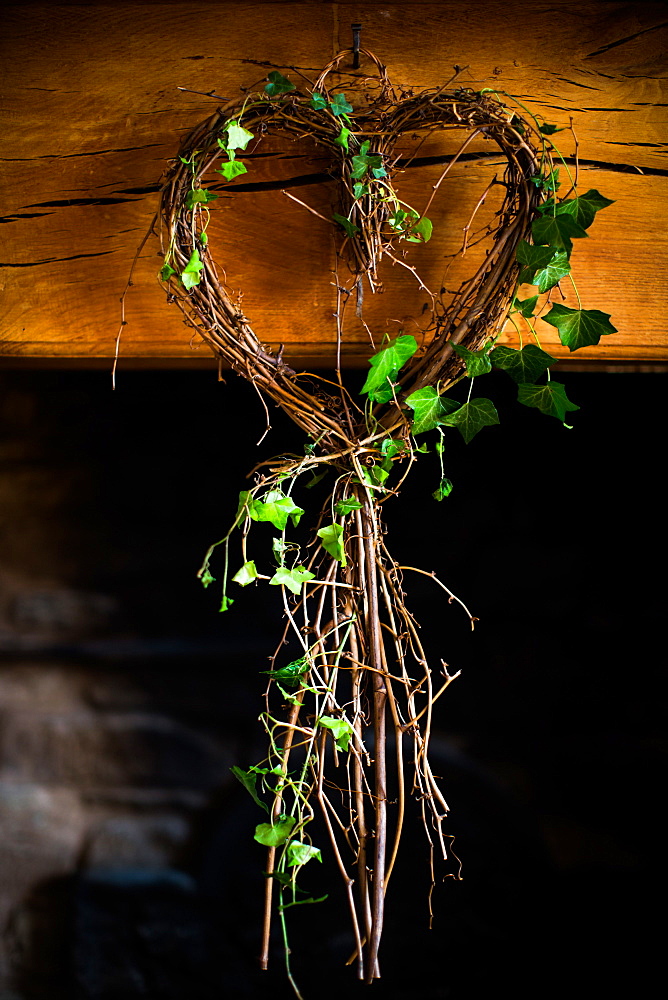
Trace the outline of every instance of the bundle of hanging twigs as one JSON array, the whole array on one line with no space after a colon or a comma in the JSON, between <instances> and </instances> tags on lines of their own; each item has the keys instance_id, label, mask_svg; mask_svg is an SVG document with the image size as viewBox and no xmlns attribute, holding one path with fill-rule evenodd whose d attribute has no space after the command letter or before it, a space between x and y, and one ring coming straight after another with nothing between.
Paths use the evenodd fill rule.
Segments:
<instances>
[{"instance_id":1,"label":"bundle of hanging twigs","mask_svg":"<svg viewBox=\"0 0 668 1000\"><path fill-rule=\"evenodd\" d=\"M396 92L379 60L365 49L362 54L375 65L377 77L351 76L337 95L329 83L350 52L341 52L314 81L298 89L279 73L270 73L267 87L217 111L186 137L163 185L160 212L165 265L162 277L187 320L221 360L282 408L309 437L304 456L284 457L257 467L252 488L242 493L234 526L224 539L226 579L229 542L239 538L242 568L233 578L242 585L263 578L247 550L249 528L258 520L270 521L280 532L273 545L276 567L270 583L281 584L287 625L271 661L264 719L269 745L266 761L236 774L267 813L255 836L268 847L265 931L262 961L266 968L273 911L285 927L285 911L300 899L296 875L320 849L310 841L309 821L319 810L347 893L359 976L369 981L380 974L378 956L386 894L400 843L408 791L419 800L430 849L448 855L448 839L442 828L448 808L430 767L428 754L433 704L452 681L444 664L439 680L432 675L413 616L404 604L402 573L384 543L381 506L401 485L385 483L394 468L402 482L415 458L413 439L418 399L442 406L443 395L464 373L464 361L453 345L476 352L497 335L508 313L518 276L517 246L528 237L542 193L535 180L553 168L536 124L511 112L494 97L465 89L431 89L414 95ZM446 165L432 195L461 153L479 135L495 142L505 159L502 206L487 231L488 251L476 272L449 298L428 289L411 266L432 307L425 341L405 359L389 364L387 377L367 393L368 405L359 406L345 387L339 366L334 381L303 378L265 344L221 277L206 240L209 195L203 185L216 166L228 164L222 176L234 180L247 139L279 134L309 138L331 154L332 172L339 178L338 253L350 276L339 284L336 317L340 360L344 304L364 281L374 292L382 259L403 263L404 244L429 239L427 223L401 201L393 183L394 147L402 137L447 130L463 133L462 148ZM328 469L335 480L303 555L288 533L303 512L295 501L295 483ZM289 637L298 654L286 665L285 645ZM205 584L212 581L209 565L212 548L200 573ZM388 780L397 804L388 809Z\"/></svg>"}]
</instances>

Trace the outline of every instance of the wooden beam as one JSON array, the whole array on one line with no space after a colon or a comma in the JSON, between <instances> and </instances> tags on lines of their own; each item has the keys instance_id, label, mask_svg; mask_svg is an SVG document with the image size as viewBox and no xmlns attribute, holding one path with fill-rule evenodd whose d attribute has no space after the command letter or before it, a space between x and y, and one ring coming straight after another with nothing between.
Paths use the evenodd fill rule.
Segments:
<instances>
[{"instance_id":1,"label":"wooden beam","mask_svg":"<svg viewBox=\"0 0 668 1000\"><path fill-rule=\"evenodd\" d=\"M619 333L572 357L574 362L658 364L668 360L668 337L657 310L666 297L668 150L666 66L668 23L662 3L453 2L447 3L260 3L15 4L4 15L3 89L5 100L1 178L4 301L0 354L7 362L52 359L91 361L111 358L119 319L118 302L135 249L154 213L159 176L182 136L214 108L216 102L176 89L180 86L235 97L241 88L261 85L268 68L293 66L310 78L338 49L350 45L350 23L363 22L363 42L379 54L395 81L419 88L444 83L458 66L467 66L459 79L464 86L493 86L519 96L532 110L563 126L572 119L580 145L580 185L599 189L616 203L599 215L588 240L578 242L573 261L583 304L609 312ZM244 292L244 308L262 338L305 363L326 363L333 357L333 230L280 194L285 188L329 217L336 208L336 186L324 176L327 164L309 144L275 141L252 157L252 174L224 191L215 206L212 245L232 287ZM143 251L128 302L121 358L169 363L210 357L207 348L195 342L156 280L158 244L152 238ZM494 149L480 141L452 173L434 212L435 232L431 244L414 248L412 260L436 283L446 271L447 257L459 244L467 210L500 165ZM384 295L365 298L364 319L374 332L418 329L424 298L407 270L386 266ZM450 138L434 139L417 163L398 177L402 196L419 207L452 148ZM360 363L370 353L366 329L351 316L347 329L347 363ZM568 355L546 326L543 346L564 358ZM449 288L464 271L460 263L445 279ZM572 136L564 131L564 155L574 153Z\"/></svg>"}]
</instances>

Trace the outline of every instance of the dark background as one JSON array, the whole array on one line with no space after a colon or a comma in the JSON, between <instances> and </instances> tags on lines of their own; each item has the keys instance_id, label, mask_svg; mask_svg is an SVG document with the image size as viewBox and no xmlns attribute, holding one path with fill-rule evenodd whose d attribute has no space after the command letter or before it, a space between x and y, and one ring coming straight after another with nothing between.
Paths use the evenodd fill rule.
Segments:
<instances>
[{"instance_id":1,"label":"dark background","mask_svg":"<svg viewBox=\"0 0 668 1000\"><path fill-rule=\"evenodd\" d=\"M465 615L429 580L408 576L406 589L431 654L463 673L438 704L432 756L452 812L448 823L463 865L463 882L447 879L435 888L433 931L427 931L428 858L418 823L410 830L388 898L381 981L366 995L344 963L351 950L344 909L336 887L327 903L294 911L293 964L306 1000L340 995L461 1000L504 992L523 997L623 995L627 985L639 996L660 941L650 911L663 838L659 807L663 719L658 680L664 659L660 634L664 613L664 501L659 489L665 373L555 373L581 410L571 414L574 430L515 403L513 384L499 372L475 389L496 401L502 421L466 446L453 430L446 435L446 471L456 488L441 504L430 498L440 476L434 452L421 458L397 500L386 505L390 548L398 559L437 572L480 620L471 634ZM7 677L27 663L59 664L140 694L142 707L212 736L221 750L214 767L170 743L152 753L157 784L199 789L199 804L187 810L187 834L162 866L94 864L83 855L71 871L36 886L38 903L15 900L14 908L40 909L36 929L13 950L14 987L22 997L288 997L278 939L269 974L257 972L263 853L251 838L258 810L229 776L229 764L247 765L264 756L259 723L261 676L283 620L273 587L239 589L232 611L218 615L216 585L204 592L195 575L206 547L227 530L247 473L259 459L304 444L279 411L272 411L273 430L257 450L264 417L254 392L231 376L221 385L210 372L121 372L113 394L108 372L18 372L2 374L5 583L3 630ZM74 594L97 594L97 619L45 627L24 612L32 578L38 590L54 579ZM315 893L329 890L336 877L327 865L308 873ZM24 491L12 507L11 482ZM141 781L152 788L150 766Z\"/></svg>"}]
</instances>

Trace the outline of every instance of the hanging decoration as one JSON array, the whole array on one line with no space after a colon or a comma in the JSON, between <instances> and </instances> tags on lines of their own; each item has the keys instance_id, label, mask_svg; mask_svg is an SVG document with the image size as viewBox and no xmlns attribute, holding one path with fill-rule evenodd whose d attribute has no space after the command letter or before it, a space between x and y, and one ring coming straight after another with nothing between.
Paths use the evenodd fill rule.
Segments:
<instances>
[{"instance_id":1,"label":"hanging decoration","mask_svg":"<svg viewBox=\"0 0 668 1000\"><path fill-rule=\"evenodd\" d=\"M373 65L373 74L344 68L351 50L340 52L314 81L292 80L273 70L263 89L224 106L186 136L163 184L159 214L164 261L160 276L187 321L220 360L290 416L306 435L303 455L284 455L256 467L251 487L242 491L228 533L209 550L199 574L203 585L221 587L221 611L229 610L238 587L281 587L286 624L270 662L262 721L267 737L266 759L233 770L259 807L255 839L267 847L263 966L267 966L272 920L281 924L290 979L287 925L291 906L318 901L302 889L302 870L330 850L339 870L348 902L358 976L369 982L380 975L379 953L386 899L402 836L408 795L419 801L434 882L438 857L448 860L455 878L460 870L444 825L449 808L428 761L433 708L454 678L443 661L434 671L427 661L416 620L404 602L404 575L422 570L397 564L384 535L383 506L395 502L401 485L433 432L442 470L433 497L442 502L452 488L443 462L445 434L459 432L466 442L499 419L493 402L473 389L474 380L498 367L518 383L518 401L563 421L577 407L549 372L554 360L538 344L536 318L554 326L570 351L615 331L604 312L564 306L559 283L571 279L571 250L609 201L593 189L582 194L552 135L561 130L493 91L450 86L414 92L394 87L378 57L356 45L354 55ZM336 327L338 363L331 379L295 372L288 358L266 346L272 332L257 329L224 279L224 262L214 261L207 235L210 213L217 210L212 182L231 184L251 169L244 157L270 136L308 137L329 156L339 199L329 221L337 235ZM492 185L502 190L500 209L475 237L486 249L474 273L453 293L428 288L406 251L431 239L430 208L445 178L463 152L480 136L497 146L506 166L481 195L465 232L464 254L475 217ZM420 338L406 332L376 344L361 395L347 389L342 368L344 310L380 288L382 261L409 269L429 303ZM438 132L458 133L463 139L420 211L403 201L397 179L397 146L405 136L419 140ZM308 510L302 487L324 477L329 493L319 512ZM510 324L518 333L518 347L495 346L499 333ZM311 820L319 813L328 843L312 841ZM435 575L447 601L459 603L473 626L475 618ZM469 388L464 403L451 392L462 381ZM306 543L296 529L301 519L311 522ZM267 522L273 530L255 531L258 522ZM568 177L560 196L559 170Z\"/></svg>"}]
</instances>

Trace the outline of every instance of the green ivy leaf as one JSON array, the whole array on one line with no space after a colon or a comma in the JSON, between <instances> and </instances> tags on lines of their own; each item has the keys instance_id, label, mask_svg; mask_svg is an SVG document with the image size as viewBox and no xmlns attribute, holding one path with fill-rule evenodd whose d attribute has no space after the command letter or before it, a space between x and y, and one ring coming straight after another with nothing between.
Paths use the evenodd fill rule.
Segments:
<instances>
[{"instance_id":1,"label":"green ivy leaf","mask_svg":"<svg viewBox=\"0 0 668 1000\"><path fill-rule=\"evenodd\" d=\"M234 150L238 149L245 150L250 140L254 138L254 134L243 127L239 125L237 121L230 121L225 125L224 129L227 133L227 137L224 148L228 150ZM222 145L221 139L218 144Z\"/></svg>"},{"instance_id":2,"label":"green ivy leaf","mask_svg":"<svg viewBox=\"0 0 668 1000\"><path fill-rule=\"evenodd\" d=\"M368 185L360 182L356 182L353 187L353 194L355 199L358 199L365 195L369 193L369 189Z\"/></svg>"},{"instance_id":3,"label":"green ivy leaf","mask_svg":"<svg viewBox=\"0 0 668 1000\"><path fill-rule=\"evenodd\" d=\"M244 510L248 507L249 501L250 491L240 491L238 501L238 505L235 518L235 524L239 521L240 516Z\"/></svg>"},{"instance_id":4,"label":"green ivy leaf","mask_svg":"<svg viewBox=\"0 0 668 1000\"><path fill-rule=\"evenodd\" d=\"M364 469L369 483L374 486L383 486L389 475L389 469L387 469L384 464L376 464Z\"/></svg>"},{"instance_id":5,"label":"green ivy leaf","mask_svg":"<svg viewBox=\"0 0 668 1000\"><path fill-rule=\"evenodd\" d=\"M385 457L382 463L382 467L385 471L390 472L393 466L393 459L398 455L408 450L406 442L401 439L394 439L387 437L381 442L380 452Z\"/></svg>"},{"instance_id":6,"label":"green ivy leaf","mask_svg":"<svg viewBox=\"0 0 668 1000\"><path fill-rule=\"evenodd\" d=\"M538 300L539 296L537 295L521 300L516 297L513 300L513 309L517 310L525 318L531 318L534 314L534 310Z\"/></svg>"},{"instance_id":7,"label":"green ivy leaf","mask_svg":"<svg viewBox=\"0 0 668 1000\"><path fill-rule=\"evenodd\" d=\"M349 140L350 130L342 126L340 133L334 140L335 144L342 146L347 152L349 148Z\"/></svg>"},{"instance_id":8,"label":"green ivy leaf","mask_svg":"<svg viewBox=\"0 0 668 1000\"><path fill-rule=\"evenodd\" d=\"M199 578L203 586L206 590L211 583L215 582L215 578L211 574L208 568L206 568Z\"/></svg>"},{"instance_id":9,"label":"green ivy leaf","mask_svg":"<svg viewBox=\"0 0 668 1000\"><path fill-rule=\"evenodd\" d=\"M518 401L524 405L537 408L546 415L552 415L564 423L566 411L576 411L580 407L568 400L564 385L553 380L544 385L522 384L518 385Z\"/></svg>"},{"instance_id":10,"label":"green ivy leaf","mask_svg":"<svg viewBox=\"0 0 668 1000\"><path fill-rule=\"evenodd\" d=\"M336 560L343 566L347 565L343 542L343 526L335 523L317 530L317 535L321 540L322 547Z\"/></svg>"},{"instance_id":11,"label":"green ivy leaf","mask_svg":"<svg viewBox=\"0 0 668 1000\"><path fill-rule=\"evenodd\" d=\"M545 267L536 271L530 283L539 287L539 292L543 294L558 283L562 278L567 276L571 270L568 253L565 249L561 251L557 251Z\"/></svg>"},{"instance_id":12,"label":"green ivy leaf","mask_svg":"<svg viewBox=\"0 0 668 1000\"><path fill-rule=\"evenodd\" d=\"M616 333L616 328L609 322L610 315L598 310L577 310L558 304L554 304L549 312L543 317L544 321L558 329L561 342L573 352L581 347L598 344L601 336Z\"/></svg>"},{"instance_id":13,"label":"green ivy leaf","mask_svg":"<svg viewBox=\"0 0 668 1000\"><path fill-rule=\"evenodd\" d=\"M254 839L265 846L272 847L276 847L282 845L288 839L295 824L295 818L281 814L277 821L270 823L259 824L255 830Z\"/></svg>"},{"instance_id":14,"label":"green ivy leaf","mask_svg":"<svg viewBox=\"0 0 668 1000\"><path fill-rule=\"evenodd\" d=\"M359 227L351 222L345 217L337 213L333 213L333 218L345 231L348 237L351 237L360 231Z\"/></svg>"},{"instance_id":15,"label":"green ivy leaf","mask_svg":"<svg viewBox=\"0 0 668 1000\"><path fill-rule=\"evenodd\" d=\"M368 394L370 399L375 402L386 402L393 398L392 384L395 380L400 370L406 362L417 351L417 340L411 335L401 335L393 340L384 348L369 359L371 367L361 392Z\"/></svg>"},{"instance_id":16,"label":"green ivy leaf","mask_svg":"<svg viewBox=\"0 0 668 1000\"><path fill-rule=\"evenodd\" d=\"M185 208L191 210L196 203L203 203L205 204L217 199L219 195L204 189L199 188L197 189L193 189L188 192L184 201Z\"/></svg>"},{"instance_id":17,"label":"green ivy leaf","mask_svg":"<svg viewBox=\"0 0 668 1000\"><path fill-rule=\"evenodd\" d=\"M256 789L256 784L258 775L258 771L245 771L237 766L232 766L231 770L233 774L247 790L255 802L263 809L268 812L269 808L266 803L260 799Z\"/></svg>"},{"instance_id":18,"label":"green ivy leaf","mask_svg":"<svg viewBox=\"0 0 668 1000\"><path fill-rule=\"evenodd\" d=\"M534 244L548 244L553 247L563 248L570 253L572 249L572 238L584 238L588 236L586 232L574 219L570 214L555 215L545 215L535 220L531 227Z\"/></svg>"},{"instance_id":19,"label":"green ivy leaf","mask_svg":"<svg viewBox=\"0 0 668 1000\"><path fill-rule=\"evenodd\" d=\"M247 169L242 162L235 160L231 160L222 164L220 169L216 171L224 176L227 181L231 181L238 176L247 173Z\"/></svg>"},{"instance_id":20,"label":"green ivy leaf","mask_svg":"<svg viewBox=\"0 0 668 1000\"><path fill-rule=\"evenodd\" d=\"M313 471L311 478L305 485L305 489L310 489L316 485L327 475L329 470L325 467L323 471L319 472Z\"/></svg>"},{"instance_id":21,"label":"green ivy leaf","mask_svg":"<svg viewBox=\"0 0 668 1000\"><path fill-rule=\"evenodd\" d=\"M504 370L516 383L534 383L556 360L535 345L528 345L519 350L502 346L496 348L490 353L490 358L494 367Z\"/></svg>"},{"instance_id":22,"label":"green ivy leaf","mask_svg":"<svg viewBox=\"0 0 668 1000\"><path fill-rule=\"evenodd\" d=\"M351 177L354 179L362 179L367 172L371 172L373 177L378 178L386 176L386 171L383 165L382 157L378 154L369 154L370 140L366 140L360 147L359 153L352 157L352 164Z\"/></svg>"},{"instance_id":23,"label":"green ivy leaf","mask_svg":"<svg viewBox=\"0 0 668 1000\"><path fill-rule=\"evenodd\" d=\"M221 600L221 604L219 610L220 613L227 611L233 604L235 599L230 598L225 595L224 594Z\"/></svg>"},{"instance_id":24,"label":"green ivy leaf","mask_svg":"<svg viewBox=\"0 0 668 1000\"><path fill-rule=\"evenodd\" d=\"M310 101L309 102L309 106L315 110L323 110L327 108L327 102L324 96L318 92L314 92Z\"/></svg>"},{"instance_id":25,"label":"green ivy leaf","mask_svg":"<svg viewBox=\"0 0 668 1000\"><path fill-rule=\"evenodd\" d=\"M314 578L314 574L301 566L296 567L292 569L282 566L277 569L276 572L269 582L272 585L282 585L287 587L290 591L299 596L301 594L303 585Z\"/></svg>"},{"instance_id":26,"label":"green ivy leaf","mask_svg":"<svg viewBox=\"0 0 668 1000\"><path fill-rule=\"evenodd\" d=\"M596 189L591 189L583 195L562 202L556 205L555 210L558 215L569 214L582 229L588 229L593 222L598 211L615 203L600 194Z\"/></svg>"},{"instance_id":27,"label":"green ivy leaf","mask_svg":"<svg viewBox=\"0 0 668 1000\"><path fill-rule=\"evenodd\" d=\"M353 107L346 99L345 95L342 93L338 93L333 96L329 106L334 116L347 115L353 111Z\"/></svg>"},{"instance_id":28,"label":"green ivy leaf","mask_svg":"<svg viewBox=\"0 0 668 1000\"><path fill-rule=\"evenodd\" d=\"M481 349L475 352L472 352L462 345L453 343L452 347L455 353L465 361L467 376L474 377L491 372L492 368L492 364L488 356L491 345L486 345Z\"/></svg>"},{"instance_id":29,"label":"green ivy leaf","mask_svg":"<svg viewBox=\"0 0 668 1000\"><path fill-rule=\"evenodd\" d=\"M497 412L492 402L485 398L474 398L446 417L441 423L456 427L460 431L467 445L484 426L491 426L500 422Z\"/></svg>"},{"instance_id":30,"label":"green ivy leaf","mask_svg":"<svg viewBox=\"0 0 668 1000\"><path fill-rule=\"evenodd\" d=\"M199 252L196 247L192 252L191 256L184 270L181 274L181 280L185 288L190 289L200 283L201 277L199 272L204 268L200 258Z\"/></svg>"},{"instance_id":31,"label":"green ivy leaf","mask_svg":"<svg viewBox=\"0 0 668 1000\"><path fill-rule=\"evenodd\" d=\"M278 490L268 492L263 501L257 500L252 500L248 506L249 517L256 521L268 521L281 531L286 527L289 517L292 521L293 525L297 526L304 510L296 505L292 499Z\"/></svg>"},{"instance_id":32,"label":"green ivy leaf","mask_svg":"<svg viewBox=\"0 0 668 1000\"><path fill-rule=\"evenodd\" d=\"M388 223L392 228L403 231L409 213L402 209L396 209L388 218Z\"/></svg>"},{"instance_id":33,"label":"green ivy leaf","mask_svg":"<svg viewBox=\"0 0 668 1000\"><path fill-rule=\"evenodd\" d=\"M246 562L236 574L232 578L233 582L236 582L243 587L248 585L258 578L257 568L256 570L255 562L251 560Z\"/></svg>"},{"instance_id":34,"label":"green ivy leaf","mask_svg":"<svg viewBox=\"0 0 668 1000\"><path fill-rule=\"evenodd\" d=\"M353 729L348 719L323 716L318 719L318 725L328 729L332 732L337 748L347 753L349 747L350 740L353 734Z\"/></svg>"},{"instance_id":35,"label":"green ivy leaf","mask_svg":"<svg viewBox=\"0 0 668 1000\"><path fill-rule=\"evenodd\" d=\"M453 488L452 482L447 478L443 477L440 482L439 486L432 494L433 498L440 501L449 496Z\"/></svg>"},{"instance_id":36,"label":"green ivy leaf","mask_svg":"<svg viewBox=\"0 0 668 1000\"><path fill-rule=\"evenodd\" d=\"M539 126L539 132L544 135L551 135L564 130L563 127L559 127L553 124L548 123L544 123Z\"/></svg>"},{"instance_id":37,"label":"green ivy leaf","mask_svg":"<svg viewBox=\"0 0 668 1000\"><path fill-rule=\"evenodd\" d=\"M524 266L520 269L519 284L533 284L533 278L536 272L546 267L558 251L558 248L550 246L537 246L529 244L526 240L520 240L516 250L516 259Z\"/></svg>"},{"instance_id":38,"label":"green ivy leaf","mask_svg":"<svg viewBox=\"0 0 668 1000\"><path fill-rule=\"evenodd\" d=\"M433 229L433 223L426 217L422 217L415 225L411 226L410 231L406 236L407 241L419 243L425 243L429 241L432 235Z\"/></svg>"},{"instance_id":39,"label":"green ivy leaf","mask_svg":"<svg viewBox=\"0 0 668 1000\"><path fill-rule=\"evenodd\" d=\"M447 416L460 408L460 403L447 397L439 396L434 386L427 386L409 395L405 401L408 407L414 411L414 420L411 432L416 435L433 429L444 422Z\"/></svg>"},{"instance_id":40,"label":"green ivy leaf","mask_svg":"<svg viewBox=\"0 0 668 1000\"><path fill-rule=\"evenodd\" d=\"M159 278L164 282L168 281L171 276L177 273L175 269L168 263L165 263L162 267L159 272Z\"/></svg>"},{"instance_id":41,"label":"green ivy leaf","mask_svg":"<svg viewBox=\"0 0 668 1000\"><path fill-rule=\"evenodd\" d=\"M299 682L304 675L310 670L310 663L307 657L303 657L276 670L262 671L262 673L267 674L277 681L283 681L293 685Z\"/></svg>"},{"instance_id":42,"label":"green ivy leaf","mask_svg":"<svg viewBox=\"0 0 668 1000\"><path fill-rule=\"evenodd\" d=\"M547 174L541 174L531 177L530 179L534 186L540 189L554 194L560 185L559 176L559 169L555 168Z\"/></svg>"},{"instance_id":43,"label":"green ivy leaf","mask_svg":"<svg viewBox=\"0 0 668 1000\"><path fill-rule=\"evenodd\" d=\"M344 516L355 510L361 509L363 505L356 498L347 498L337 502L334 509L337 514Z\"/></svg>"},{"instance_id":44,"label":"green ivy leaf","mask_svg":"<svg viewBox=\"0 0 668 1000\"><path fill-rule=\"evenodd\" d=\"M269 73L267 78L269 82L266 84L264 90L271 97L278 96L292 91L296 89L295 85L287 78L277 71L273 71Z\"/></svg>"},{"instance_id":45,"label":"green ivy leaf","mask_svg":"<svg viewBox=\"0 0 668 1000\"><path fill-rule=\"evenodd\" d=\"M296 841L290 841L286 850L288 867L292 867L301 866L307 863L310 859L314 858L322 863L321 850L310 844Z\"/></svg>"}]
</instances>

